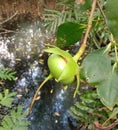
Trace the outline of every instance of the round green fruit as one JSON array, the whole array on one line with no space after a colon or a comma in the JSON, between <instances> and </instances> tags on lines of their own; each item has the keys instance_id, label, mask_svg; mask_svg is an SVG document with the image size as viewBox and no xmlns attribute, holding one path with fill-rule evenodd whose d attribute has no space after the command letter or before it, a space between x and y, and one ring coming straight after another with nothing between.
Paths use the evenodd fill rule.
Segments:
<instances>
[{"instance_id":1,"label":"round green fruit","mask_svg":"<svg viewBox=\"0 0 118 130\"><path fill-rule=\"evenodd\" d=\"M72 58L71 60L69 59L56 54L51 54L48 59L48 65L50 72L52 75L56 80L61 82L65 84L68 84L73 82L75 78L75 76L77 73L79 69L77 64Z\"/></svg>"}]
</instances>

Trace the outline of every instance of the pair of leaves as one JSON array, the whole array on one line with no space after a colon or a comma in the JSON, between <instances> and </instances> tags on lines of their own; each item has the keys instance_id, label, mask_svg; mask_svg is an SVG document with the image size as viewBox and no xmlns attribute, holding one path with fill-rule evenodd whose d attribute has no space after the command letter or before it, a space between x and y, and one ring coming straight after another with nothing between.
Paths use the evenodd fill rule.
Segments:
<instances>
[{"instance_id":1,"label":"pair of leaves","mask_svg":"<svg viewBox=\"0 0 118 130\"><path fill-rule=\"evenodd\" d=\"M118 85L117 87L118 81L118 74L115 70L113 71L112 72L112 67L110 57L104 53L104 49L99 49L91 53L84 59L82 64L83 68L83 73L85 77L88 80L86 81L92 85L95 85L97 88L97 92L103 104L111 110L112 110L115 105L118 101Z\"/></svg>"},{"instance_id":2,"label":"pair of leaves","mask_svg":"<svg viewBox=\"0 0 118 130\"><path fill-rule=\"evenodd\" d=\"M23 118L26 116L26 113L22 113L22 106L18 106L17 111L16 110L12 110L10 115L6 115L4 119L1 124L2 126L1 128L0 126L0 130L28 130L28 125L31 123Z\"/></svg>"},{"instance_id":3,"label":"pair of leaves","mask_svg":"<svg viewBox=\"0 0 118 130\"><path fill-rule=\"evenodd\" d=\"M14 98L13 97L17 94L15 92L9 93L9 90L8 89L4 90L4 97L3 94L0 93L0 104L7 107L11 107L12 101L13 103Z\"/></svg>"}]
</instances>

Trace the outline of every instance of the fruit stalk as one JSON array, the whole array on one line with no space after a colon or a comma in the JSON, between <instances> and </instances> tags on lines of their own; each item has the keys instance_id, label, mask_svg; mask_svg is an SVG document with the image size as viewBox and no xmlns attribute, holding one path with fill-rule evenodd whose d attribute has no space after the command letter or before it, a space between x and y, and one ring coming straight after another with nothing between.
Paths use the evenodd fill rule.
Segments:
<instances>
[{"instance_id":1,"label":"fruit stalk","mask_svg":"<svg viewBox=\"0 0 118 130\"><path fill-rule=\"evenodd\" d=\"M33 105L37 97L38 93L45 83L53 77L50 73L47 78L46 76L46 78L41 84L38 88L37 91L36 91L31 103L29 108L29 112L28 112L27 116L31 113Z\"/></svg>"}]
</instances>

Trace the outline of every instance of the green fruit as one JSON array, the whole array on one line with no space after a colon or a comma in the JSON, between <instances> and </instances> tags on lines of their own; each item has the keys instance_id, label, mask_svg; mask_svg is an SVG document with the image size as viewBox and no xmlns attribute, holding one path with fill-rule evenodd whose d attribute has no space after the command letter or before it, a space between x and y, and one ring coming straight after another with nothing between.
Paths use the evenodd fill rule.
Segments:
<instances>
[{"instance_id":1,"label":"green fruit","mask_svg":"<svg viewBox=\"0 0 118 130\"><path fill-rule=\"evenodd\" d=\"M51 54L53 55L49 56L48 61L48 66L50 71L54 78L55 77L57 80L59 78L62 72L63 72L66 65L66 61L64 60L65 59L60 56L56 54Z\"/></svg>"},{"instance_id":2,"label":"green fruit","mask_svg":"<svg viewBox=\"0 0 118 130\"><path fill-rule=\"evenodd\" d=\"M71 54L66 51L62 50L59 48L55 46L51 45L48 44L48 46L51 48L45 49L45 52L52 53L49 57L48 60L48 65L50 72L50 73L49 77L54 78L59 82L66 84L70 84L71 83L75 80L77 81L77 85L76 89L74 93L74 97L75 97L77 92L78 92L80 81L80 75L79 73L80 69L78 64L77 63L77 58L71 56Z\"/></svg>"},{"instance_id":3,"label":"green fruit","mask_svg":"<svg viewBox=\"0 0 118 130\"><path fill-rule=\"evenodd\" d=\"M50 72L54 78L58 81L63 82L61 83L67 84L72 83L74 81L75 77L79 72L79 68L77 64L73 59L73 58L68 57L66 58L56 54L51 54L53 55L49 56L48 61L48 65Z\"/></svg>"}]
</instances>

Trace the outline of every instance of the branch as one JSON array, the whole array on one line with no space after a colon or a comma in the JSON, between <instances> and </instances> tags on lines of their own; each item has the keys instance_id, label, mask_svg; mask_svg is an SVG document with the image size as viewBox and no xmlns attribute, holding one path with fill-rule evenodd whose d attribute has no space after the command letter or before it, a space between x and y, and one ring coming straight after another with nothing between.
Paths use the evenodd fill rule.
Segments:
<instances>
[{"instance_id":1,"label":"branch","mask_svg":"<svg viewBox=\"0 0 118 130\"><path fill-rule=\"evenodd\" d=\"M1 25L9 21L15 17L18 13L19 12L15 12L12 16L2 22L0 22L0 26Z\"/></svg>"},{"instance_id":2,"label":"branch","mask_svg":"<svg viewBox=\"0 0 118 130\"><path fill-rule=\"evenodd\" d=\"M84 37L83 42L80 48L74 57L73 57L75 61L79 61L77 60L81 57L85 50L86 46L87 39L91 28L92 26L93 17L96 6L97 2L97 0L93 0L92 7L90 14L89 20L87 25L87 29Z\"/></svg>"},{"instance_id":3,"label":"branch","mask_svg":"<svg viewBox=\"0 0 118 130\"><path fill-rule=\"evenodd\" d=\"M97 4L99 9L103 17L105 23L107 26L105 15L101 7L99 0L97 2Z\"/></svg>"},{"instance_id":4,"label":"branch","mask_svg":"<svg viewBox=\"0 0 118 130\"><path fill-rule=\"evenodd\" d=\"M94 124L95 130L112 130L117 124L118 126L118 120L115 121L111 124L108 126L104 126L100 124L98 123L100 122L94 122Z\"/></svg>"}]
</instances>

